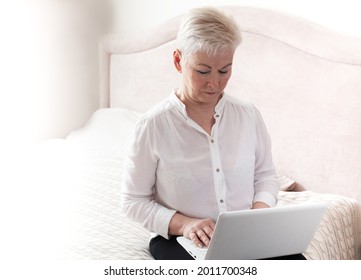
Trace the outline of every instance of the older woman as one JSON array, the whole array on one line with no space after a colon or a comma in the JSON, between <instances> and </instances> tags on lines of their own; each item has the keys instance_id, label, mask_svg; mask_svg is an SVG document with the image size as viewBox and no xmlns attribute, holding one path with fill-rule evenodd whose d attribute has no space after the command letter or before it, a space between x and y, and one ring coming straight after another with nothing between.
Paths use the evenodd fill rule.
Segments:
<instances>
[{"instance_id":1,"label":"older woman","mask_svg":"<svg viewBox=\"0 0 361 280\"><path fill-rule=\"evenodd\" d=\"M127 216L143 224L146 228L155 233L150 245L151 254L157 259L190 259L189 255L176 241L175 236L185 236L201 247L209 244L218 215L225 211L271 207L276 204L279 187L272 159L269 137L260 114L254 106L234 99L225 94L224 90L231 76L234 53L241 40L239 30L233 19L212 8L201 8L192 10L185 15L178 32L177 47L173 54L174 65L182 78L181 83L168 98L145 114L138 122L131 138L126 160L122 206Z\"/></svg>"}]
</instances>

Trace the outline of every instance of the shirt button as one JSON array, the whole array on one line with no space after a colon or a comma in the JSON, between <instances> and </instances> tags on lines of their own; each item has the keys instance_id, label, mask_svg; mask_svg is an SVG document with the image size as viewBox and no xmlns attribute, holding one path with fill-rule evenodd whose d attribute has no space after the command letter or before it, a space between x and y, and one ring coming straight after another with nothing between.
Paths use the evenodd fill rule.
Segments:
<instances>
[{"instance_id":1,"label":"shirt button","mask_svg":"<svg viewBox=\"0 0 361 280\"><path fill-rule=\"evenodd\" d=\"M214 139L211 139L211 143L214 143Z\"/></svg>"},{"instance_id":2,"label":"shirt button","mask_svg":"<svg viewBox=\"0 0 361 280\"><path fill-rule=\"evenodd\" d=\"M225 201L222 199L220 199L220 203L223 203Z\"/></svg>"},{"instance_id":3,"label":"shirt button","mask_svg":"<svg viewBox=\"0 0 361 280\"><path fill-rule=\"evenodd\" d=\"M220 172L220 169L218 168L217 167L216 172Z\"/></svg>"},{"instance_id":4,"label":"shirt button","mask_svg":"<svg viewBox=\"0 0 361 280\"><path fill-rule=\"evenodd\" d=\"M216 114L215 117L218 118L219 116L219 114Z\"/></svg>"}]
</instances>

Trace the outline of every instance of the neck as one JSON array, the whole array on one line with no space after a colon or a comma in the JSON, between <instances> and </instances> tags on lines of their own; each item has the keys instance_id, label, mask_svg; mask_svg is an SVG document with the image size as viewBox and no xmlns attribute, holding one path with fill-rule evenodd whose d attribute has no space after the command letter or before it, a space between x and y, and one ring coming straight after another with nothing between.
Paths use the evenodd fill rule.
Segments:
<instances>
[{"instance_id":1,"label":"neck","mask_svg":"<svg viewBox=\"0 0 361 280\"><path fill-rule=\"evenodd\" d=\"M176 93L177 96L182 102L186 107L187 111L193 111L197 112L201 114L214 114L216 105L221 98L223 96L219 96L219 98L214 102L200 102L191 98L181 90L179 89Z\"/></svg>"},{"instance_id":2,"label":"neck","mask_svg":"<svg viewBox=\"0 0 361 280\"><path fill-rule=\"evenodd\" d=\"M179 93L179 90L177 93L178 98L185 104L187 113L188 116L200 126L210 135L211 135L212 128L215 122L214 118L215 108L216 105L218 101L215 104L211 103L197 102L193 100L188 98L183 94Z\"/></svg>"}]
</instances>

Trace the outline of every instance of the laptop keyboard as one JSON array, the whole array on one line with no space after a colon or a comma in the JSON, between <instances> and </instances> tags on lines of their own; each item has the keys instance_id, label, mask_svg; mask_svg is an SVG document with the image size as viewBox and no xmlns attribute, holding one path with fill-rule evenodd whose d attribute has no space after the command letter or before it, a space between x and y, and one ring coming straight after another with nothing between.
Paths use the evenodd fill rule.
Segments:
<instances>
[{"instance_id":1,"label":"laptop keyboard","mask_svg":"<svg viewBox=\"0 0 361 280\"><path fill-rule=\"evenodd\" d=\"M205 256L208 249L207 247L203 247L201 248L197 246L192 242L191 244L192 246L192 251L194 252L188 252L196 259L204 259Z\"/></svg>"}]
</instances>

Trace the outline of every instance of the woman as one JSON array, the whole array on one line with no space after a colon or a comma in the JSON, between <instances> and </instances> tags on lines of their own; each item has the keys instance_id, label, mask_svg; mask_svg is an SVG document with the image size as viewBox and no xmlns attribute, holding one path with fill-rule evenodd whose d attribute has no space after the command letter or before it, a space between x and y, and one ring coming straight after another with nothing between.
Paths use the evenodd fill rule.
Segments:
<instances>
[{"instance_id":1,"label":"woman","mask_svg":"<svg viewBox=\"0 0 361 280\"><path fill-rule=\"evenodd\" d=\"M200 8L192 10L186 14L181 24L177 39L177 49L173 52L174 65L182 78L180 86L172 92L171 96L145 114L136 125L134 133L131 138L126 160L122 206L127 216L139 222L156 235L150 242L150 250L155 259L191 259L190 255L177 243L175 237L182 235L191 239L199 247L208 246L219 214L225 211L271 207L276 204L279 187L271 156L270 140L261 116L254 106L234 99L225 94L224 90L231 76L234 53L241 40L239 30L233 19L212 8Z\"/></svg>"}]
</instances>

